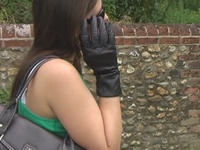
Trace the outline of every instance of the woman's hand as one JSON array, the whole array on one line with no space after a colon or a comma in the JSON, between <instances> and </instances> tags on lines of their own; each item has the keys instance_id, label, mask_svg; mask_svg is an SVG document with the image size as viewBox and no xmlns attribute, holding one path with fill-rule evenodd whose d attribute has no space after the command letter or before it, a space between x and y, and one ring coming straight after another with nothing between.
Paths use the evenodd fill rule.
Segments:
<instances>
[{"instance_id":1,"label":"woman's hand","mask_svg":"<svg viewBox=\"0 0 200 150\"><path fill-rule=\"evenodd\" d=\"M115 36L110 22L106 21L104 21L102 17L91 16L90 23L89 25L85 19L83 23L81 30L80 38L83 55L84 60L91 69L93 69L97 81L96 86L97 84L97 94L100 96L104 97L108 97L119 96L121 93L119 74L118 66L117 61L117 55L115 43Z\"/></svg>"}]
</instances>

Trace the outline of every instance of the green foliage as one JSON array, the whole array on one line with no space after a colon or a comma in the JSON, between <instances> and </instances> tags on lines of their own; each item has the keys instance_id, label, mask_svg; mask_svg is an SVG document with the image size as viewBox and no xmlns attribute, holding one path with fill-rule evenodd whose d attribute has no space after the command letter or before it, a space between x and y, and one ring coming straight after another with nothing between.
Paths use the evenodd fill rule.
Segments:
<instances>
[{"instance_id":1,"label":"green foliage","mask_svg":"<svg viewBox=\"0 0 200 150\"><path fill-rule=\"evenodd\" d=\"M191 1L185 0L117 0L119 1L113 0L105 0L103 1L107 11L106 11L111 17L112 20L118 20L116 21L122 20L128 16L131 21L131 22L140 23L199 23L200 13L200 1L198 0L189 0Z\"/></svg>"},{"instance_id":2,"label":"green foliage","mask_svg":"<svg viewBox=\"0 0 200 150\"><path fill-rule=\"evenodd\" d=\"M117 6L116 5L116 1L112 0L114 1L104 0L104 4L105 10L108 16L112 19L116 19L117 17L116 16L116 12Z\"/></svg>"},{"instance_id":3,"label":"green foliage","mask_svg":"<svg viewBox=\"0 0 200 150\"><path fill-rule=\"evenodd\" d=\"M195 11L199 11L200 5L200 1L198 0L183 0L184 6L184 8L189 9Z\"/></svg>"},{"instance_id":4,"label":"green foliage","mask_svg":"<svg viewBox=\"0 0 200 150\"><path fill-rule=\"evenodd\" d=\"M5 105L9 103L10 94L10 90L8 89L0 89L0 102L1 104L5 104Z\"/></svg>"},{"instance_id":5,"label":"green foliage","mask_svg":"<svg viewBox=\"0 0 200 150\"><path fill-rule=\"evenodd\" d=\"M0 0L0 22L13 23L30 23L31 21L31 0Z\"/></svg>"},{"instance_id":6,"label":"green foliage","mask_svg":"<svg viewBox=\"0 0 200 150\"><path fill-rule=\"evenodd\" d=\"M154 7L154 0L117 0L119 1L113 0L103 0L105 6L107 11L106 11L109 16L111 16L111 19L117 20L121 20L128 16L130 17L132 22L138 22L136 23L143 22L148 22L151 17L151 12L153 11Z\"/></svg>"},{"instance_id":7,"label":"green foliage","mask_svg":"<svg viewBox=\"0 0 200 150\"><path fill-rule=\"evenodd\" d=\"M175 8L171 7L169 10L169 12L165 20L165 22L170 23L199 23L200 21L200 9L199 11L195 11L187 9L185 9L181 10L176 7ZM176 10L175 12L173 11ZM178 16L180 17L177 17Z\"/></svg>"},{"instance_id":8,"label":"green foliage","mask_svg":"<svg viewBox=\"0 0 200 150\"><path fill-rule=\"evenodd\" d=\"M200 13L200 0L102 0L105 6L106 12L111 20L119 22L120 21L139 23L199 23ZM32 23L31 18L31 0L0 0L0 23Z\"/></svg>"},{"instance_id":9,"label":"green foliage","mask_svg":"<svg viewBox=\"0 0 200 150\"><path fill-rule=\"evenodd\" d=\"M187 0L166 0L164 1L155 3L155 10L152 14L153 22L156 23L186 23L184 24L199 23L200 21L200 1L196 0L192 0L195 2L191 2L190 0L191 5ZM196 7L197 6L199 7ZM196 9L197 8L199 9Z\"/></svg>"}]
</instances>

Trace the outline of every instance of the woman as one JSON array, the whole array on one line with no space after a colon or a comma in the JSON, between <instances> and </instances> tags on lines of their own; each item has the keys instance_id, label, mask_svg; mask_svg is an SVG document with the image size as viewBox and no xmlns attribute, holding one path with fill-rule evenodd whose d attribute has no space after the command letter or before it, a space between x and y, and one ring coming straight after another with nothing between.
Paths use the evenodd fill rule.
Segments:
<instances>
[{"instance_id":1,"label":"woman","mask_svg":"<svg viewBox=\"0 0 200 150\"><path fill-rule=\"evenodd\" d=\"M16 93L17 89L28 67L35 60L47 55L55 55L59 57L51 60L42 65L28 86L27 90L22 97L19 103L18 113L42 127L54 133L64 137L68 134L81 146L88 150L120 150L121 134L122 130L121 115L119 96L121 93L117 63L116 51L113 31L103 8L101 0L33 0L33 9L34 39L33 44L28 54L25 58L15 80L11 96L12 98ZM84 61L92 68L97 81L97 93L99 96L99 105L98 105L81 78L81 70L80 63L81 51L82 49Z\"/></svg>"}]
</instances>

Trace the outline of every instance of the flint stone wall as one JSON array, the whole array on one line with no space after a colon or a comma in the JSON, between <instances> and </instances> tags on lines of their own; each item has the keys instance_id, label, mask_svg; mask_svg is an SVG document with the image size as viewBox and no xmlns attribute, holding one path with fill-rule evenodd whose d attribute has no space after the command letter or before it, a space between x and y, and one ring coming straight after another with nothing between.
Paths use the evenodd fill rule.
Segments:
<instances>
[{"instance_id":1,"label":"flint stone wall","mask_svg":"<svg viewBox=\"0 0 200 150\"><path fill-rule=\"evenodd\" d=\"M122 141L121 150L175 150L200 149L200 103L200 96L199 92L200 76L200 25L196 24L189 25L183 24L125 24L113 24L114 29L116 36L116 41L119 58L118 61L121 74L121 81L123 93L121 97L121 104L123 119L123 124L124 130L122 136ZM15 25L3 24L0 27L0 89L9 88L17 72L17 69L22 59L28 50L33 40L32 25L19 24ZM91 91L95 95L95 80L90 69L83 63L83 73Z\"/></svg>"}]
</instances>

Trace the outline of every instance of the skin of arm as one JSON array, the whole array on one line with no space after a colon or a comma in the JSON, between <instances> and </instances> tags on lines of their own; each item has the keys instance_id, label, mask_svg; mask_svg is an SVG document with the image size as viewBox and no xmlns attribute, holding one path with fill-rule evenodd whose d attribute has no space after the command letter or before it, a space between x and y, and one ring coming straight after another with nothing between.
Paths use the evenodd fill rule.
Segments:
<instances>
[{"instance_id":1,"label":"skin of arm","mask_svg":"<svg viewBox=\"0 0 200 150\"><path fill-rule=\"evenodd\" d=\"M100 97L99 100L99 105L101 112L103 120L105 133L106 137L106 139L108 147L109 150L120 150L121 137L122 131L122 125L121 110L119 97L110 97L108 98L104 97Z\"/></svg>"},{"instance_id":2,"label":"skin of arm","mask_svg":"<svg viewBox=\"0 0 200 150\"><path fill-rule=\"evenodd\" d=\"M122 129L121 124L121 114L119 101L119 97L108 98L104 98L100 97L99 106L92 95L88 89L84 84L80 76L76 70L70 63L60 59L53 59L42 66L38 71L36 75L33 79L29 85L26 97L27 101L27 107L32 111L38 115L48 118L58 118L61 122L64 127L73 139L83 147L89 150L119 150L121 133Z\"/></svg>"}]
</instances>

